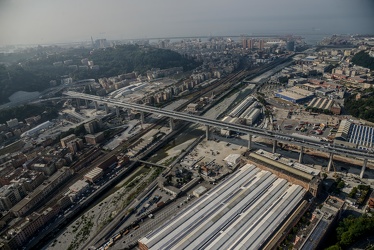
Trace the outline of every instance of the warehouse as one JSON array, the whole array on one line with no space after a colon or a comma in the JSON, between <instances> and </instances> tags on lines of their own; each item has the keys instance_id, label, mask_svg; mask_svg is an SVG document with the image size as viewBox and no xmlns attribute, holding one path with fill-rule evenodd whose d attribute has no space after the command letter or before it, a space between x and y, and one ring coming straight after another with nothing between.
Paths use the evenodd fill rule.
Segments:
<instances>
[{"instance_id":1,"label":"warehouse","mask_svg":"<svg viewBox=\"0 0 374 250\"><path fill-rule=\"evenodd\" d=\"M374 146L374 128L367 126L355 124L347 120L343 120L340 125L336 134L334 143L339 145L343 145L352 147L356 147L360 149L367 149L371 150Z\"/></svg>"},{"instance_id":2,"label":"warehouse","mask_svg":"<svg viewBox=\"0 0 374 250\"><path fill-rule=\"evenodd\" d=\"M233 124L235 124L237 121L239 119L235 117L233 118L229 116L227 116L222 119L223 122L227 122ZM232 132L231 130L227 129L221 129L221 131L220 131L222 136L231 136Z\"/></svg>"},{"instance_id":3,"label":"warehouse","mask_svg":"<svg viewBox=\"0 0 374 250\"><path fill-rule=\"evenodd\" d=\"M162 226L138 241L140 250L152 249L261 249L294 210L298 207L306 192L301 186L290 184L286 180L278 178L269 172L262 170L251 164L247 164L229 177L213 189L203 195L197 200Z\"/></svg>"},{"instance_id":4,"label":"warehouse","mask_svg":"<svg viewBox=\"0 0 374 250\"><path fill-rule=\"evenodd\" d=\"M238 117L254 102L254 98L252 96L248 96L245 100L240 103L235 109L230 112L229 116L234 117Z\"/></svg>"},{"instance_id":5,"label":"warehouse","mask_svg":"<svg viewBox=\"0 0 374 250\"><path fill-rule=\"evenodd\" d=\"M89 172L84 176L84 179L90 182L90 183L94 183L103 176L103 170L100 168L97 167L95 168Z\"/></svg>"},{"instance_id":6,"label":"warehouse","mask_svg":"<svg viewBox=\"0 0 374 250\"><path fill-rule=\"evenodd\" d=\"M293 103L301 103L306 102L313 98L314 97L314 93L307 90L302 89L298 87L293 87L286 90L282 91L281 91L275 94L276 97L289 101Z\"/></svg>"},{"instance_id":7,"label":"warehouse","mask_svg":"<svg viewBox=\"0 0 374 250\"><path fill-rule=\"evenodd\" d=\"M308 105L308 107L313 108L321 109L324 110L328 110L335 114L339 115L341 113L341 109L339 105L334 101L330 99L324 98L313 98L313 99Z\"/></svg>"},{"instance_id":8,"label":"warehouse","mask_svg":"<svg viewBox=\"0 0 374 250\"><path fill-rule=\"evenodd\" d=\"M54 125L55 124L49 121L47 121L27 131L22 134L21 135L20 137L22 138L27 136L30 137L35 135L44 129L46 129Z\"/></svg>"}]
</instances>

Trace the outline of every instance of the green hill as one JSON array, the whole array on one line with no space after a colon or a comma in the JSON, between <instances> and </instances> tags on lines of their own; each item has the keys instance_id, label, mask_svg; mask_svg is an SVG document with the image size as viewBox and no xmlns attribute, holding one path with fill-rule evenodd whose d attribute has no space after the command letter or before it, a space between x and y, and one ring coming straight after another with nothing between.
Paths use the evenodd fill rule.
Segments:
<instances>
[{"instance_id":1,"label":"green hill","mask_svg":"<svg viewBox=\"0 0 374 250\"><path fill-rule=\"evenodd\" d=\"M371 70L374 70L374 57L372 57L367 53L364 51L362 51L358 53L354 55L354 56L352 59L352 63L363 67L368 68Z\"/></svg>"},{"instance_id":2,"label":"green hill","mask_svg":"<svg viewBox=\"0 0 374 250\"><path fill-rule=\"evenodd\" d=\"M43 50L43 48L35 49L34 53L27 52L28 60L16 53L13 58L22 59L12 64L7 66L0 64L0 104L8 102L8 97L14 93L21 90L26 91L41 91L49 87L49 80L60 80L61 76L67 75L76 80L91 78L97 79L103 77L109 77L131 72L136 71L143 73L152 68L160 68L183 67L184 71L196 68L199 65L195 61L188 59L173 51L135 45L121 45L114 48L98 49L93 51L87 48L71 49L51 48ZM61 62L65 60L72 60L73 65L81 65L82 58L87 58L94 61L94 64L100 66L100 70L87 70L71 69L67 65L53 66L53 62ZM11 56L6 55L7 61L16 61L16 59L12 60ZM5 55L0 55L0 61L5 58Z\"/></svg>"}]
</instances>

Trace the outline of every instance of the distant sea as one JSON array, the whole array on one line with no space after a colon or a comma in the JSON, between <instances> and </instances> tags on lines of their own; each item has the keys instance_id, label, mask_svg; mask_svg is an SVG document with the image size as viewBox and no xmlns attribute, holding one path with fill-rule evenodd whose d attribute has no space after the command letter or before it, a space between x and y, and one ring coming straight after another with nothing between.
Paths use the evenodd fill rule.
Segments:
<instances>
[{"instance_id":1,"label":"distant sea","mask_svg":"<svg viewBox=\"0 0 374 250\"><path fill-rule=\"evenodd\" d=\"M312 34L293 34L292 35L296 36L300 36L303 37L305 42L310 45L315 45L326 37L328 37L332 35L330 34L321 34L316 33ZM188 37L173 38L169 38L165 37L166 38L154 39L149 39L150 44L151 43L156 43L160 40L165 39L169 39L171 43L172 42L178 42L182 40L188 39ZM265 37L273 35L276 36L281 36L282 34L249 34L248 33L248 37L254 36L255 37L261 37L262 35ZM222 36L216 36L219 37L224 37L231 38L235 41L240 41L241 37L237 35L234 36L224 35ZM205 36L201 36L201 41L207 41L209 37ZM200 37L198 36L193 36L195 37L191 37L191 39L196 39ZM288 34L292 33L287 33L288 36ZM287 35L285 34L282 35Z\"/></svg>"}]
</instances>

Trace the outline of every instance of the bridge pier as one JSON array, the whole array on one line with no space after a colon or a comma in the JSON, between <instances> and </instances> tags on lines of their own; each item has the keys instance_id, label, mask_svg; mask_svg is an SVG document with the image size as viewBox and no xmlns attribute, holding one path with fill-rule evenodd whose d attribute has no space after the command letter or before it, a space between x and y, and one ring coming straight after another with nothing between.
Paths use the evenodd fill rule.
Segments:
<instances>
[{"instance_id":1,"label":"bridge pier","mask_svg":"<svg viewBox=\"0 0 374 250\"><path fill-rule=\"evenodd\" d=\"M107 114L109 114L109 108L107 104L105 103L104 105L106 115Z\"/></svg>"},{"instance_id":2,"label":"bridge pier","mask_svg":"<svg viewBox=\"0 0 374 250\"><path fill-rule=\"evenodd\" d=\"M127 119L130 120L131 120L131 112L132 110L128 108L126 109L127 115Z\"/></svg>"},{"instance_id":3,"label":"bridge pier","mask_svg":"<svg viewBox=\"0 0 374 250\"><path fill-rule=\"evenodd\" d=\"M250 134L248 134L248 150L251 150L252 142L252 135Z\"/></svg>"},{"instance_id":4,"label":"bridge pier","mask_svg":"<svg viewBox=\"0 0 374 250\"><path fill-rule=\"evenodd\" d=\"M77 106L75 107L79 109L80 107L80 99L78 98L76 98L76 104Z\"/></svg>"},{"instance_id":5,"label":"bridge pier","mask_svg":"<svg viewBox=\"0 0 374 250\"><path fill-rule=\"evenodd\" d=\"M299 163L302 163L303 162L304 148L305 147L301 146L299 157Z\"/></svg>"},{"instance_id":6,"label":"bridge pier","mask_svg":"<svg viewBox=\"0 0 374 250\"><path fill-rule=\"evenodd\" d=\"M116 106L115 108L116 112L116 116L119 117L120 115L120 111L119 107Z\"/></svg>"},{"instance_id":7,"label":"bridge pier","mask_svg":"<svg viewBox=\"0 0 374 250\"><path fill-rule=\"evenodd\" d=\"M169 121L169 125L170 131L173 131L174 129L175 123L173 118L170 118Z\"/></svg>"},{"instance_id":8,"label":"bridge pier","mask_svg":"<svg viewBox=\"0 0 374 250\"><path fill-rule=\"evenodd\" d=\"M97 112L99 110L99 106L97 101L94 101L94 106Z\"/></svg>"},{"instance_id":9,"label":"bridge pier","mask_svg":"<svg viewBox=\"0 0 374 250\"><path fill-rule=\"evenodd\" d=\"M330 152L328 166L327 167L327 171L330 172L331 171L331 167L333 163L333 156L335 156L331 153Z\"/></svg>"},{"instance_id":10,"label":"bridge pier","mask_svg":"<svg viewBox=\"0 0 374 250\"><path fill-rule=\"evenodd\" d=\"M85 105L87 109L89 106L89 102L86 98L85 101Z\"/></svg>"},{"instance_id":11,"label":"bridge pier","mask_svg":"<svg viewBox=\"0 0 374 250\"><path fill-rule=\"evenodd\" d=\"M368 159L364 159L362 168L360 173L360 177L361 179L364 178L364 173L367 166L367 163Z\"/></svg>"},{"instance_id":12,"label":"bridge pier","mask_svg":"<svg viewBox=\"0 0 374 250\"><path fill-rule=\"evenodd\" d=\"M206 126L206 140L209 141L209 130L210 128L207 124Z\"/></svg>"},{"instance_id":13,"label":"bridge pier","mask_svg":"<svg viewBox=\"0 0 374 250\"><path fill-rule=\"evenodd\" d=\"M141 124L144 124L145 118L144 112L140 112L140 118Z\"/></svg>"},{"instance_id":14,"label":"bridge pier","mask_svg":"<svg viewBox=\"0 0 374 250\"><path fill-rule=\"evenodd\" d=\"M276 153L277 145L277 140L273 140L273 148L272 152L275 153Z\"/></svg>"}]
</instances>

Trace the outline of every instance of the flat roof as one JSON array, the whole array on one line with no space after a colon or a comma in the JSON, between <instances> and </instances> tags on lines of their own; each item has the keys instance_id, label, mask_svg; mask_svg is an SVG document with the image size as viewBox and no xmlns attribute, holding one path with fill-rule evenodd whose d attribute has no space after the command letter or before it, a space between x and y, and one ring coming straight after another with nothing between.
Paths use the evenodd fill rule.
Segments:
<instances>
[{"instance_id":1,"label":"flat roof","mask_svg":"<svg viewBox=\"0 0 374 250\"><path fill-rule=\"evenodd\" d=\"M306 191L301 186L290 184L286 180L278 178L270 172L262 170L251 164L247 164L234 173L213 189L209 191L160 227L139 240L139 244L144 245L149 249L224 249L235 248L258 249L265 244L292 212L302 199Z\"/></svg>"},{"instance_id":2,"label":"flat roof","mask_svg":"<svg viewBox=\"0 0 374 250\"><path fill-rule=\"evenodd\" d=\"M280 169L288 172L301 177L309 181L311 181L312 180L314 176L305 172L302 171L286 165L284 164L268 158L264 156L260 155L256 153L250 153L250 156L263 162L267 163L276 167Z\"/></svg>"},{"instance_id":3,"label":"flat roof","mask_svg":"<svg viewBox=\"0 0 374 250\"><path fill-rule=\"evenodd\" d=\"M299 100L305 98L305 96L292 92L288 91L284 91L276 93L280 96L291 98L295 100Z\"/></svg>"},{"instance_id":4,"label":"flat roof","mask_svg":"<svg viewBox=\"0 0 374 250\"><path fill-rule=\"evenodd\" d=\"M290 159L283 157L279 154L277 154L271 153L261 149L258 149L255 153L262 155L268 158L288 166L298 170L302 171L311 175L312 175L316 176L320 174L320 170L316 169L313 168L297 162L291 161Z\"/></svg>"}]
</instances>

